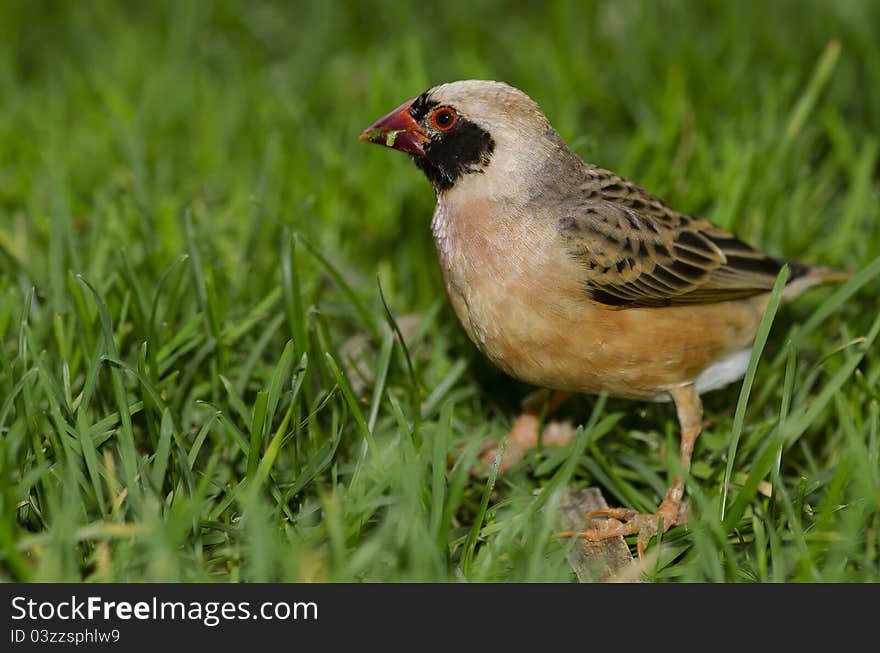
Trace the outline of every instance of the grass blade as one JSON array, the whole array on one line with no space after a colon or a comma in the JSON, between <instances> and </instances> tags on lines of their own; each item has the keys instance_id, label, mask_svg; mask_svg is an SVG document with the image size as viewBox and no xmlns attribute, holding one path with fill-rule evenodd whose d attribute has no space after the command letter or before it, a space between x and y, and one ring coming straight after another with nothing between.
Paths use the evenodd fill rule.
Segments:
<instances>
[{"instance_id":1,"label":"grass blade","mask_svg":"<svg viewBox=\"0 0 880 653\"><path fill-rule=\"evenodd\" d=\"M786 264L779 272L761 321L752 348L749 363L743 380L734 418L722 488L721 518L724 519L735 458L743 427L748 400L755 377L758 365L769 335L771 327L781 300L782 294L788 275L788 267Z\"/></svg>"}]
</instances>

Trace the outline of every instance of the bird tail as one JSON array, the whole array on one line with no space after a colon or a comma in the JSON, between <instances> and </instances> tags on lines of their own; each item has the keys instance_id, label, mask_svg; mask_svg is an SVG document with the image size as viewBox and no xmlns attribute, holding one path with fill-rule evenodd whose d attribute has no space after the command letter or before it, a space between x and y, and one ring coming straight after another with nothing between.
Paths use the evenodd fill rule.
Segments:
<instances>
[{"instance_id":1,"label":"bird tail","mask_svg":"<svg viewBox=\"0 0 880 653\"><path fill-rule=\"evenodd\" d=\"M852 278L852 274L843 270L822 266L814 266L793 262L788 262L790 269L790 276L783 293L783 301L789 301L795 298L807 289L818 285L845 282Z\"/></svg>"}]
</instances>

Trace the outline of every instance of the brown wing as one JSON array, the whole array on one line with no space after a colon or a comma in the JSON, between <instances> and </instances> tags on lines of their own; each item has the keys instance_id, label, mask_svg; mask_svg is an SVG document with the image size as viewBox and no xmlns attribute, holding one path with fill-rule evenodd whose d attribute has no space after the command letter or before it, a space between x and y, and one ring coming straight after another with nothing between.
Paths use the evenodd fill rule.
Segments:
<instances>
[{"instance_id":1,"label":"brown wing","mask_svg":"<svg viewBox=\"0 0 880 653\"><path fill-rule=\"evenodd\" d=\"M684 304L717 302L746 297L770 290L784 262L761 253L706 220L677 213L639 187L597 168L590 168L589 181L568 205L565 217L560 219L559 228L570 254L583 264L586 290L593 301L610 308L649 307ZM799 269L792 269L793 276L797 276Z\"/></svg>"}]
</instances>

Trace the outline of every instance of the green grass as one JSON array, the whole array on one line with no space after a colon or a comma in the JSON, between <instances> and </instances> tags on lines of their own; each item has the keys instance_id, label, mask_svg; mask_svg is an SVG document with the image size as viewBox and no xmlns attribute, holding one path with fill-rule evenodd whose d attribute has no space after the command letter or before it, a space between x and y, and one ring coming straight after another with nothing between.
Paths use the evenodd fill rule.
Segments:
<instances>
[{"instance_id":1,"label":"green grass","mask_svg":"<svg viewBox=\"0 0 880 653\"><path fill-rule=\"evenodd\" d=\"M816 290L776 312L752 380L703 397L709 424L698 442L691 480L692 522L667 533L651 579L659 581L880 581L880 317L880 93L880 12L876 2L574 2L514 9L506 3L359 3L357 10L329 3L56 3L14 1L0 5L0 574L4 580L284 580L571 581L566 540L555 539L561 489L599 484L610 503L654 511L675 468L676 422L670 406L581 397L564 410L584 427L568 448L532 453L511 472L471 475L480 445L505 434L527 389L492 369L469 345L444 296L428 227L434 200L430 187L406 157L357 142L359 131L389 109L436 83L463 78L501 78L529 92L579 155L631 177L685 211L702 214L772 253L864 272L846 286ZM403 349L395 323L410 313L422 318ZM359 334L366 348L359 368L352 365L346 340Z\"/></svg>"}]
</instances>

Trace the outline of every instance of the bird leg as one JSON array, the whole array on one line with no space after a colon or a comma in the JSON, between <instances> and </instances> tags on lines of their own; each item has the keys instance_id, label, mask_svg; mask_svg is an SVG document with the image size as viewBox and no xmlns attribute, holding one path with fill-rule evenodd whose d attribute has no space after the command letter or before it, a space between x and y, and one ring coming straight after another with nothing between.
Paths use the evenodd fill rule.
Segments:
<instances>
[{"instance_id":1,"label":"bird leg","mask_svg":"<svg viewBox=\"0 0 880 653\"><path fill-rule=\"evenodd\" d=\"M571 421L549 420L544 425L543 432L540 432L541 417L548 418L564 403L573 396L573 393L557 392L551 393L547 390L539 390L526 397L522 405L523 411L515 420L506 438L507 442L499 470L503 472L522 459L526 451L536 448L540 439L543 446L564 446L570 442L576 431ZM486 444L480 452L480 461L486 465L491 466L499 449L499 443L492 442Z\"/></svg>"},{"instance_id":2,"label":"bird leg","mask_svg":"<svg viewBox=\"0 0 880 653\"><path fill-rule=\"evenodd\" d=\"M699 395L692 384L669 391L675 404L681 431L680 456L680 468L656 513L652 514L639 513L633 509L615 508L593 511L587 514L587 518L606 517L606 520L593 527L577 535L593 542L620 536L637 535L637 552L641 558L649 541L662 528L663 533L678 522L684 491L684 477L689 472L695 442L700 432L702 420L702 409Z\"/></svg>"}]
</instances>

